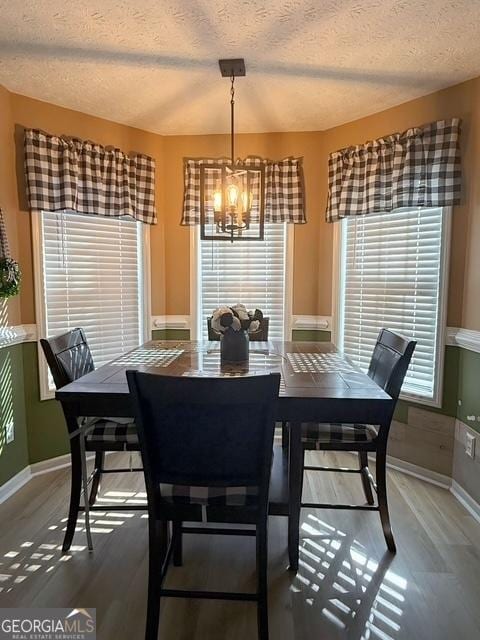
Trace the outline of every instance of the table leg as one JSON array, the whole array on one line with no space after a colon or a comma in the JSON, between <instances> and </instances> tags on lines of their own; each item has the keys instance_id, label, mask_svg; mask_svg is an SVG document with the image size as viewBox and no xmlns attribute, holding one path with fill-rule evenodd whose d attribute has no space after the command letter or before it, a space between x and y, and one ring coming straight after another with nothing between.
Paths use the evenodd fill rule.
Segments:
<instances>
[{"instance_id":1,"label":"table leg","mask_svg":"<svg viewBox=\"0 0 480 640\"><path fill-rule=\"evenodd\" d=\"M90 517L88 487L87 465L86 460L85 435L84 431L82 429L79 434L81 460L82 476L82 481L84 504L85 525L88 548L90 552L93 551L93 545L90 526Z\"/></svg>"},{"instance_id":2,"label":"table leg","mask_svg":"<svg viewBox=\"0 0 480 640\"><path fill-rule=\"evenodd\" d=\"M302 493L303 485L303 449L301 439L301 423L289 423L289 509L288 532L289 569L296 572L298 569L299 545L299 531Z\"/></svg>"}]
</instances>

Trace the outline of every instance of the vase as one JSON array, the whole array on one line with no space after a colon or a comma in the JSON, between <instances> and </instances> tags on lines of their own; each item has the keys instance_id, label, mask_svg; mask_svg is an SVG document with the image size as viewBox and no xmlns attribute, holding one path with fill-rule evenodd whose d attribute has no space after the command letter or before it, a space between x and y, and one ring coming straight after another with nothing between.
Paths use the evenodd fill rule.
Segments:
<instances>
[{"instance_id":1,"label":"vase","mask_svg":"<svg viewBox=\"0 0 480 640\"><path fill-rule=\"evenodd\" d=\"M222 363L232 363L247 362L249 358L249 337L247 331L242 330L236 331L230 328L228 329L222 334L221 339L220 350Z\"/></svg>"}]
</instances>

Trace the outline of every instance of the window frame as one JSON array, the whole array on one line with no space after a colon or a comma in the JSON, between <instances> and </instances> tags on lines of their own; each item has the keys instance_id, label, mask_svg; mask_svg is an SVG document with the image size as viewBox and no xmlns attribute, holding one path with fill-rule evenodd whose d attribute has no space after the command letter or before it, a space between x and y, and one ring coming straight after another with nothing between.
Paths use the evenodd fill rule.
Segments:
<instances>
[{"instance_id":1,"label":"window frame","mask_svg":"<svg viewBox=\"0 0 480 640\"><path fill-rule=\"evenodd\" d=\"M441 409L443 402L444 368L447 327L447 310L449 287L450 259L452 226L452 207L430 207L434 208L441 208L443 217L439 282L438 317L436 332L436 360L434 370L434 390L433 397L429 398L409 392L400 392L400 399L409 402ZM346 244L346 230L348 217L340 221L334 223L333 238L332 303L332 342L340 348L342 344L343 320L343 307L342 302L345 283L345 268L344 259Z\"/></svg>"},{"instance_id":2,"label":"window frame","mask_svg":"<svg viewBox=\"0 0 480 640\"><path fill-rule=\"evenodd\" d=\"M198 225L190 226L190 336L192 340L202 340L202 329L201 325L202 317L199 304L201 257L200 246L200 229ZM284 341L290 341L292 337L293 282L294 234L294 225L286 223L285 242L285 280L284 303Z\"/></svg>"},{"instance_id":3,"label":"window frame","mask_svg":"<svg viewBox=\"0 0 480 640\"><path fill-rule=\"evenodd\" d=\"M43 212L31 212L34 280L35 310L37 330L37 345L40 401L55 399L55 390L50 389L48 383L48 366L40 344L40 338L46 337L46 312L44 278L44 264L42 224L41 217ZM140 310L143 315L141 326L141 344L149 339L151 308L151 272L150 265L151 261L150 246L150 225L137 222L142 227L140 236L142 247L142 276L141 281L142 285Z\"/></svg>"}]
</instances>

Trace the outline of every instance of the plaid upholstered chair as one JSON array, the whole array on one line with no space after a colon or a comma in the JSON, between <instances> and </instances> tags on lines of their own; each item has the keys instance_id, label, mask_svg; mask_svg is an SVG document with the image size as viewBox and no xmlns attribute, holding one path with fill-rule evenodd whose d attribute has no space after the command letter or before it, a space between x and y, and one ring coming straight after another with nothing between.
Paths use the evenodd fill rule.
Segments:
<instances>
[{"instance_id":1,"label":"plaid upholstered chair","mask_svg":"<svg viewBox=\"0 0 480 640\"><path fill-rule=\"evenodd\" d=\"M306 423L302 426L302 439L303 451L301 467L303 476L303 471L331 471L360 473L366 500L369 506L309 503L302 503L301 507L314 508L357 509L379 511L385 539L389 550L395 553L396 549L391 528L387 498L386 475L386 459L387 443L390 425L381 427L367 424L330 424ZM397 402L402 385L417 342L382 328L377 339L367 374ZM336 451L346 451L358 453L359 469L351 469L310 466L305 465L305 450ZM376 461L376 482L368 469L368 452L374 453ZM298 531L300 515L299 511L293 516L297 521L290 524L293 531ZM378 505L374 506L372 487L376 491ZM392 405L391 420L395 405ZM298 555L298 544L295 551Z\"/></svg>"},{"instance_id":2,"label":"plaid upholstered chair","mask_svg":"<svg viewBox=\"0 0 480 640\"><path fill-rule=\"evenodd\" d=\"M137 430L132 418L96 418L93 428L86 437L85 448L87 452L95 452L94 470L89 480L91 484L89 504L94 507L102 474L112 472L125 472L138 469L105 469L105 453L116 451L139 451ZM53 338L40 340L41 345L52 375L56 388L59 389L95 369L93 359L83 329L75 328L67 333ZM80 508L81 481L81 457L78 437L72 437L70 441L71 453L71 490L69 514L63 546L63 552L68 551L71 545ZM75 432L82 421L80 416L75 422L66 417L67 427L70 434Z\"/></svg>"},{"instance_id":3,"label":"plaid upholstered chair","mask_svg":"<svg viewBox=\"0 0 480 640\"><path fill-rule=\"evenodd\" d=\"M258 632L260 640L268 639L267 588L267 521L269 485L273 443L275 410L280 380L280 374L228 379L182 378L128 371L127 376L131 395L134 399L147 493L149 520L149 568L146 640L156 640L158 632L160 597L204 598L257 601ZM257 589L255 593L233 593L164 589L162 583L172 556L174 565L182 564L182 534L256 535ZM239 523L253 527L240 529L220 527L221 523ZM183 522L196 523L214 523L215 527L184 526ZM172 522L172 540L168 541L168 522Z\"/></svg>"}]
</instances>

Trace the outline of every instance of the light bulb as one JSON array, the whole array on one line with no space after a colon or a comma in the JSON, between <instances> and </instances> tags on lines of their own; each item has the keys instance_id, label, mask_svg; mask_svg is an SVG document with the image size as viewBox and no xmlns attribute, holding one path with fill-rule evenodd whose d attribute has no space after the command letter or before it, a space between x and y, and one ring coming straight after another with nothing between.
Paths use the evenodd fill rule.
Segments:
<instances>
[{"instance_id":1,"label":"light bulb","mask_svg":"<svg viewBox=\"0 0 480 640\"><path fill-rule=\"evenodd\" d=\"M231 208L236 208L239 196L239 190L237 186L232 184L227 187L227 197L228 203Z\"/></svg>"},{"instance_id":2,"label":"light bulb","mask_svg":"<svg viewBox=\"0 0 480 640\"><path fill-rule=\"evenodd\" d=\"M213 206L214 212L219 213L221 212L222 206L222 194L220 190L218 190L213 193Z\"/></svg>"}]
</instances>

